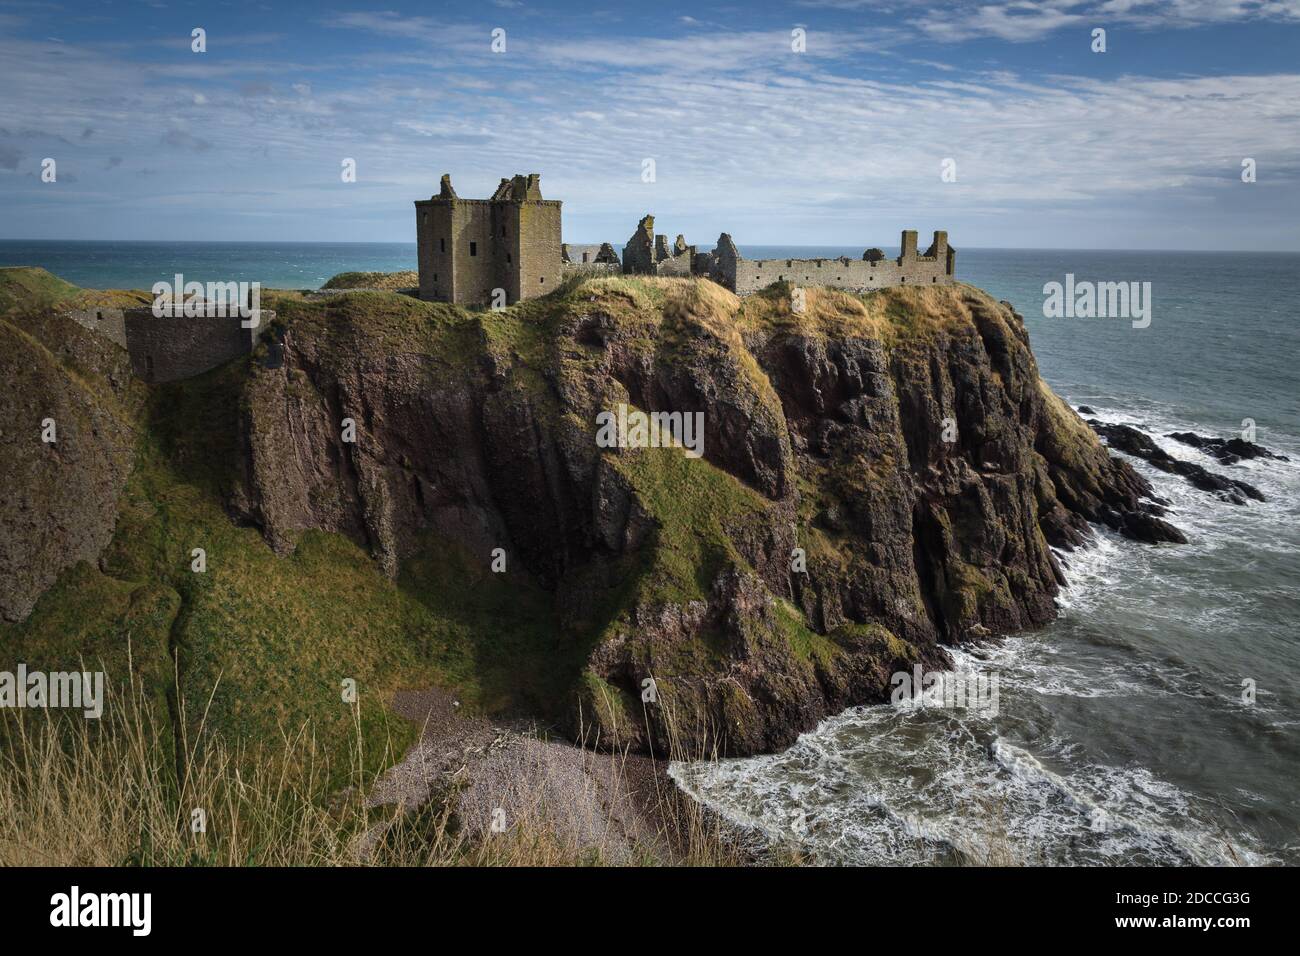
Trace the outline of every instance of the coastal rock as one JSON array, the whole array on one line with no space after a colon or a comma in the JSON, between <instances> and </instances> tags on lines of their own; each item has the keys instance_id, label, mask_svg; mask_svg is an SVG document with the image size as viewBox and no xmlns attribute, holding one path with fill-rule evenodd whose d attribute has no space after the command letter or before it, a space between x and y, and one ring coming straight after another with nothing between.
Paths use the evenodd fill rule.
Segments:
<instances>
[{"instance_id":1,"label":"coastal rock","mask_svg":"<svg viewBox=\"0 0 1300 956\"><path fill-rule=\"evenodd\" d=\"M1266 500L1262 492L1248 483L1216 474L1199 465L1175 458L1159 447L1149 435L1131 425L1106 423L1091 418L1087 423L1114 448L1145 460L1160 470L1183 477L1196 488L1213 493L1222 500L1238 505L1245 505L1247 498L1262 501Z\"/></svg>"},{"instance_id":2,"label":"coastal rock","mask_svg":"<svg viewBox=\"0 0 1300 956\"><path fill-rule=\"evenodd\" d=\"M577 738L666 754L744 754L777 750L845 706L884 700L895 670L947 665L946 646L1051 621L1062 574L1052 547L1068 549L1086 540L1092 521L1144 542L1181 541L1136 471L1110 455L1077 415L1040 381L1021 316L973 288L891 289L865 299L829 290L806 289L806 311L795 313L783 285L743 301L708 281L600 279L504 313L470 313L370 293L283 305L272 335L279 362L254 364L242 403L245 482L231 504L284 553L311 527L342 533L363 544L394 578L432 539L486 564L498 547L508 558L507 575L548 591L562 638L553 655L564 699L533 702ZM650 411L703 412L703 458L687 459L678 448L598 448L595 416L620 404ZM341 438L344 419L355 422L355 442Z\"/></svg>"},{"instance_id":3,"label":"coastal rock","mask_svg":"<svg viewBox=\"0 0 1300 956\"><path fill-rule=\"evenodd\" d=\"M1190 432L1174 432L1167 436L1211 455L1224 464L1235 464L1242 460L1261 458L1282 461L1290 461L1288 457L1274 453L1260 445L1236 437L1226 440L1209 436L1203 436Z\"/></svg>"}]
</instances>

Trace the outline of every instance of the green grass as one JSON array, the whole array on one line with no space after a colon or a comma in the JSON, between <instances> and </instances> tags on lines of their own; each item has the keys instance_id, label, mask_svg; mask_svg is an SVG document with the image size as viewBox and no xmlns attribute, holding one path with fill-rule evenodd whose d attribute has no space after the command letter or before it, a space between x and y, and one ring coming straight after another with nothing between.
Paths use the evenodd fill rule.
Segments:
<instances>
[{"instance_id":1,"label":"green grass","mask_svg":"<svg viewBox=\"0 0 1300 956\"><path fill-rule=\"evenodd\" d=\"M98 307L122 308L149 304L152 300L150 294L142 291L82 289L38 267L11 266L0 268L0 317L16 311L55 307L83 309Z\"/></svg>"},{"instance_id":2,"label":"green grass","mask_svg":"<svg viewBox=\"0 0 1300 956\"><path fill-rule=\"evenodd\" d=\"M746 564L725 530L730 523L766 510L770 505L761 495L706 460L687 458L680 448L644 448L609 456L616 469L627 478L640 503L657 524L651 559L642 582L643 596L664 602L684 602L706 599L716 575L726 563Z\"/></svg>"},{"instance_id":3,"label":"green grass","mask_svg":"<svg viewBox=\"0 0 1300 956\"><path fill-rule=\"evenodd\" d=\"M57 277L42 268L34 267L0 267L0 315L14 309L27 307L58 304L75 298L82 292L80 288Z\"/></svg>"},{"instance_id":4,"label":"green grass","mask_svg":"<svg viewBox=\"0 0 1300 956\"><path fill-rule=\"evenodd\" d=\"M332 290L343 289L373 289L396 290L415 288L419 285L418 272L413 270L394 272L375 272L353 271L341 273L334 276L323 285L322 289Z\"/></svg>"}]
</instances>

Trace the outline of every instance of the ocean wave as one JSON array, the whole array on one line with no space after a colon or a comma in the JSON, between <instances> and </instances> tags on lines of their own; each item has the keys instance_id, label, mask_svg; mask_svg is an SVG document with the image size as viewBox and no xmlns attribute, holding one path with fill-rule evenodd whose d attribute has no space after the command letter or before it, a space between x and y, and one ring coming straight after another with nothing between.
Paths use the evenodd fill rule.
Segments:
<instances>
[{"instance_id":1,"label":"ocean wave","mask_svg":"<svg viewBox=\"0 0 1300 956\"><path fill-rule=\"evenodd\" d=\"M1161 732L1126 732L1147 707L1167 722L1191 714L1215 734L1214 747L1249 741L1287 761L1300 711L1300 686L1275 664L1292 652L1267 621L1285 618L1296 595L1283 578L1299 552L1300 463L1267 461L1228 467L1164 434L1175 431L1220 432L1148 402L1128 410L1095 399L1086 401L1100 420L1143 425L1169 454L1252 482L1270 499L1243 507L1228 504L1140 460L1128 459L1170 506L1170 519L1189 535L1189 546L1156 548L1126 540L1101 527L1085 546L1058 554L1066 581L1057 598L1059 619L1042 631L951 651L955 674L997 673L1001 700L998 714L901 705L853 708L825 721L781 755L671 766L677 785L752 835L757 845L794 844L824 863L893 864L988 862L1105 865L1257 865L1297 857L1297 849L1274 840L1265 848L1253 831L1238 825L1235 807L1277 802L1277 797L1190 792L1161 777ZM1257 698L1247 702L1238 683L1254 669L1262 672ZM1261 443L1296 458L1300 442L1272 435ZM1261 775L1254 789L1272 789ZM1205 746L1189 738L1182 747Z\"/></svg>"},{"instance_id":2,"label":"ocean wave","mask_svg":"<svg viewBox=\"0 0 1300 956\"><path fill-rule=\"evenodd\" d=\"M948 864L952 863L1210 865L1273 863L1272 858L1241 836L1230 837L1204 819L1186 793L1141 768L1112 767L1098 764L1053 768L1027 749L997 735L989 738L974 729L952 727L916 738L915 729L897 725L916 716L885 706L854 710L826 723L782 755L711 763L673 764L669 773L683 790L770 844L797 846L820 863L885 864Z\"/></svg>"}]
</instances>

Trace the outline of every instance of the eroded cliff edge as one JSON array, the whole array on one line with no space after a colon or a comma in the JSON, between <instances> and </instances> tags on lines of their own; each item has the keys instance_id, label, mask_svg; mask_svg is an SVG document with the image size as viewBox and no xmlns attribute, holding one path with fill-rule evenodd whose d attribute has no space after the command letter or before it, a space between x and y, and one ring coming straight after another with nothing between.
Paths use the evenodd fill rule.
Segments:
<instances>
[{"instance_id":1,"label":"eroded cliff edge","mask_svg":"<svg viewBox=\"0 0 1300 956\"><path fill-rule=\"evenodd\" d=\"M555 697L510 702L558 720L574 737L688 755L745 754L782 748L821 719L851 705L885 699L890 673L913 665L944 666L944 644L1045 624L1062 577L1051 547L1071 548L1095 521L1148 542L1183 540L1162 518L1145 480L1107 452L1087 426L1040 380L1020 315L971 286L887 290L863 297L810 288L798 313L783 285L742 301L707 280L595 279L500 313L471 313L385 294L356 293L321 302L284 301L242 391L239 442L243 473L229 505L286 555L309 528L342 534L362 545L398 584L418 589L421 568L452 557L486 569L502 548L508 580L523 592L545 594L554 620L543 647L518 666L554 668ZM675 448L598 448L596 415L622 404L647 411L704 412L704 458L692 461ZM355 424L355 441L344 441L347 419ZM656 700L641 699L651 677Z\"/></svg>"}]
</instances>

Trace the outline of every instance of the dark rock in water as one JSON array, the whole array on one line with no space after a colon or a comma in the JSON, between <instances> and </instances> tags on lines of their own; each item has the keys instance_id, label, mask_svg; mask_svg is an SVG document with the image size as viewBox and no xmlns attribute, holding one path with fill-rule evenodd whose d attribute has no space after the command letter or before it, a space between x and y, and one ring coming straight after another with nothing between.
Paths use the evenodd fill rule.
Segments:
<instances>
[{"instance_id":1,"label":"dark rock in water","mask_svg":"<svg viewBox=\"0 0 1300 956\"><path fill-rule=\"evenodd\" d=\"M1121 531L1128 537L1147 543L1156 543L1165 542L1186 543L1187 539L1180 530L1156 515L1153 508L1151 512L1131 512L1121 517Z\"/></svg>"},{"instance_id":2,"label":"dark rock in water","mask_svg":"<svg viewBox=\"0 0 1300 956\"><path fill-rule=\"evenodd\" d=\"M1248 498L1264 502L1265 497L1258 489L1248 483L1216 474L1197 464L1176 459L1159 447L1149 435L1130 425L1105 423L1090 418L1087 423L1114 448L1147 461L1160 470L1185 477L1195 488L1213 493L1224 501L1243 506Z\"/></svg>"},{"instance_id":3,"label":"dark rock in water","mask_svg":"<svg viewBox=\"0 0 1300 956\"><path fill-rule=\"evenodd\" d=\"M1235 464L1244 459L1266 458L1281 461L1290 461L1287 456L1276 454L1260 445L1238 438L1224 439L1208 436L1203 436L1190 432L1175 432L1166 436L1203 451L1225 464Z\"/></svg>"},{"instance_id":4,"label":"dark rock in water","mask_svg":"<svg viewBox=\"0 0 1300 956\"><path fill-rule=\"evenodd\" d=\"M1080 414L1095 415L1096 413L1094 409L1086 405L1081 405L1077 407Z\"/></svg>"}]
</instances>

